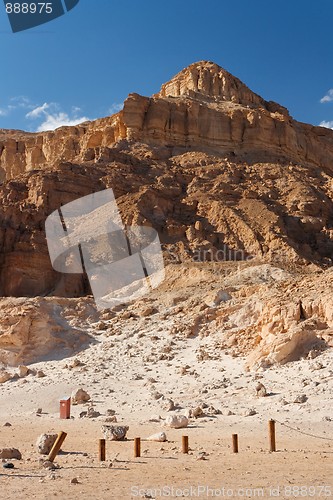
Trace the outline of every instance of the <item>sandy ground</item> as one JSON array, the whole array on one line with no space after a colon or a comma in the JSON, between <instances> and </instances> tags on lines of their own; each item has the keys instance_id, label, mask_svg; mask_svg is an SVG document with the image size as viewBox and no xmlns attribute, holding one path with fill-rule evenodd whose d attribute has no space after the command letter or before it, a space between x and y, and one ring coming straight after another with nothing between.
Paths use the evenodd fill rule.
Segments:
<instances>
[{"instance_id":1,"label":"sandy ground","mask_svg":"<svg viewBox=\"0 0 333 500\"><path fill-rule=\"evenodd\" d=\"M235 422L229 423L222 416L203 424L198 420L186 430L169 430L167 443L142 442L142 458L133 459L133 436L145 435L160 429L159 424L131 425L127 442L107 442L107 461L101 464L98 459L98 440L101 436L99 423L90 421L59 421L56 416L43 415L28 423L20 418L12 419L12 427L4 427L1 432L1 441L17 445L24 455L24 460L15 463L15 469L1 471L2 498L57 498L112 499L163 498L159 490L164 490L164 497L179 498L194 497L247 498L271 498L275 496L282 498L328 498L333 495L333 466L332 462L333 442L325 441L296 434L277 425L277 442L278 450L275 454L268 451L267 426L251 420L243 423ZM40 466L30 438L44 430L61 430L68 432L62 451L56 461L60 468L54 471L43 470ZM182 455L180 447L181 437L185 433L189 436L190 454ZM239 433L239 454L232 454L230 446L233 432ZM327 432L327 425L312 426L305 423L301 428L319 433ZM206 453L205 460L197 460L202 452ZM78 479L79 484L70 484L74 477ZM296 488L303 486L302 490Z\"/></svg>"},{"instance_id":2,"label":"sandy ground","mask_svg":"<svg viewBox=\"0 0 333 500\"><path fill-rule=\"evenodd\" d=\"M274 494L280 498L308 498L333 496L333 441L332 396L330 370L333 352L329 351L314 360L304 360L268 370L260 374L248 373L242 369L242 360L225 355L221 361L208 360L194 366L202 372L202 377L186 376L170 377L179 361L161 365L153 371L142 370L142 378L136 376L140 367L136 357L131 365L124 359L111 374L105 376L98 358L103 342L80 354L80 359L95 366L95 376L79 367L69 370L56 368L63 361L35 364L36 368L43 367L46 377L40 379L33 375L1 386L0 413L2 425L10 421L11 427L1 427L0 447L16 446L23 455L23 461L14 461L15 469L1 471L4 498L90 498L102 499L214 497L272 498ZM62 452L56 459L59 469L52 471L42 469L34 443L41 432L68 432ZM72 419L59 420L59 400L77 386L81 386L90 393L95 409L102 415L95 419L79 418L79 413L87 409L89 403L72 407ZM98 457L98 440L102 438L101 425L105 423L107 409L114 409L119 423L129 425L128 440L123 442L107 441L107 462L100 463ZM169 414L181 414L199 404L212 406L223 413L192 419L187 429L168 429L163 426L163 419ZM270 418L276 419L277 453L269 453L268 422ZM147 436L165 429L169 442L161 443L143 441ZM259 398L254 394L258 376L270 391L268 396ZM142 458L133 459L133 437L142 437ZM189 435L190 455L181 454L181 435ZM232 454L231 436L234 432L239 435L239 455ZM167 397L172 397L176 405L176 411L167 412L164 405ZM182 364L191 359L191 341L182 352ZM296 395L306 393L308 400L304 403L293 403ZM70 484L72 478L78 478L79 484ZM205 460L199 460L201 452L206 452ZM38 407L44 411L39 417L36 413ZM252 416L245 416L249 410L254 410ZM161 422L149 421L160 416ZM313 434L318 437L309 436L298 431ZM162 393L164 398L154 399Z\"/></svg>"},{"instance_id":3,"label":"sandy ground","mask_svg":"<svg viewBox=\"0 0 333 500\"><path fill-rule=\"evenodd\" d=\"M75 355L29 365L30 369L43 370L45 376L40 378L32 374L0 384L0 447L17 447L22 453L22 461L13 461L15 469L1 469L2 498L69 498L92 499L179 498L328 498L333 496L333 349L328 349L313 359L305 359L255 372L245 370L245 357L234 357L219 347L221 332L187 337L181 334L171 334L175 315L186 324L190 301L182 311L175 300L172 306L162 305L170 298L161 296L143 304L145 309L158 303L159 313L128 315L125 309L105 320L103 327L92 322L90 332L93 342ZM59 469L51 471L42 467L35 446L36 439L42 432L68 432L60 455L55 459ZM103 437L101 426L106 423L108 410L114 410L118 423L129 426L128 440L123 442L107 441L107 461L100 464L98 456L98 440ZM72 406L71 420L59 420L59 401L80 386L92 397L89 403ZM163 427L164 419L171 414L183 414L200 405L206 415L190 419L188 428L175 430ZM268 420L276 419L277 453L270 453L268 445ZM144 441L149 435L165 429L168 441L164 443ZM135 459L133 452L134 437L142 437L142 457ZM189 435L190 454L181 454L181 435ZM95 418L80 418L80 413L87 410L90 405L101 415ZM235 433L239 434L239 454L232 454L231 435ZM259 381L265 385L267 397L258 397L255 390ZM12 373L18 373L17 368L6 368ZM170 399L175 407L169 412ZM76 477L79 484L70 483ZM178 297L182 290L175 290Z\"/></svg>"}]
</instances>

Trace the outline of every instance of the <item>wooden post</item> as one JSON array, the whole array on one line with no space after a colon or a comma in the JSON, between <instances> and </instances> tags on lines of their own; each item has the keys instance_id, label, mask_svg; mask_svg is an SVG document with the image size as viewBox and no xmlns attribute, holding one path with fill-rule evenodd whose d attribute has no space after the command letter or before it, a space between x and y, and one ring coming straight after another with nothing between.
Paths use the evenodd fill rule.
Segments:
<instances>
[{"instance_id":1,"label":"wooden post","mask_svg":"<svg viewBox=\"0 0 333 500\"><path fill-rule=\"evenodd\" d=\"M67 435L68 434L62 431L60 432L59 432L58 436L50 452L48 457L48 461L53 462L55 458L60 450L63 443Z\"/></svg>"},{"instance_id":2,"label":"wooden post","mask_svg":"<svg viewBox=\"0 0 333 500\"><path fill-rule=\"evenodd\" d=\"M276 445L275 426L275 422L272 418L270 421L269 419L269 434L270 448L270 452L276 452Z\"/></svg>"},{"instance_id":3,"label":"wooden post","mask_svg":"<svg viewBox=\"0 0 333 500\"><path fill-rule=\"evenodd\" d=\"M141 442L140 438L135 438L134 441L134 457L137 458L141 456Z\"/></svg>"},{"instance_id":4,"label":"wooden post","mask_svg":"<svg viewBox=\"0 0 333 500\"><path fill-rule=\"evenodd\" d=\"M236 434L232 434L232 439L233 453L238 453L238 435Z\"/></svg>"},{"instance_id":5,"label":"wooden post","mask_svg":"<svg viewBox=\"0 0 333 500\"><path fill-rule=\"evenodd\" d=\"M186 435L182 436L182 453L187 454L188 454L189 448L189 440L188 436L184 436Z\"/></svg>"},{"instance_id":6,"label":"wooden post","mask_svg":"<svg viewBox=\"0 0 333 500\"><path fill-rule=\"evenodd\" d=\"M101 461L105 461L106 457L106 444L105 439L99 439L99 460Z\"/></svg>"}]
</instances>

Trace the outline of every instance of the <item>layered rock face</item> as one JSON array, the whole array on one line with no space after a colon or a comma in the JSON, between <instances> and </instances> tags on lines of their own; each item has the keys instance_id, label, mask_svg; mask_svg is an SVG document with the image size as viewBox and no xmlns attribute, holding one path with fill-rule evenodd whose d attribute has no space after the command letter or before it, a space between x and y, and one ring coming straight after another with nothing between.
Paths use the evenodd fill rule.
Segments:
<instances>
[{"instance_id":1,"label":"layered rock face","mask_svg":"<svg viewBox=\"0 0 333 500\"><path fill-rule=\"evenodd\" d=\"M273 102L268 102L248 89L242 82L214 63L200 62L189 66L164 85L159 93L150 98L131 93L125 102L123 110L113 116L73 127L64 127L52 132L33 134L16 131L0 131L0 180L10 179L25 171L47 167L51 165L57 166L61 162L108 161L111 149L121 140L141 142L160 147L166 147L169 155L190 150L240 155L246 160L286 159L298 162L308 162L330 170L333 158L333 139L331 130L299 123L292 119L285 108Z\"/></svg>"},{"instance_id":2,"label":"layered rock face","mask_svg":"<svg viewBox=\"0 0 333 500\"><path fill-rule=\"evenodd\" d=\"M0 135L1 166L0 247L0 296L22 296L49 295L78 296L89 293L89 285L83 275L61 275L52 269L47 250L44 224L47 216L62 205L87 194L111 187L115 193L125 224L148 224L157 229L164 245L166 261L184 260L209 261L257 257L276 262L301 264L306 262L327 265L332 264L333 236L333 132L327 129L301 124L292 120L285 108L263 99L249 90L244 84L214 63L202 62L191 65L163 86L159 93L150 98L132 94L125 102L123 110L116 115L74 127L64 127L52 132L29 134L18 131L2 131Z\"/></svg>"}]
</instances>

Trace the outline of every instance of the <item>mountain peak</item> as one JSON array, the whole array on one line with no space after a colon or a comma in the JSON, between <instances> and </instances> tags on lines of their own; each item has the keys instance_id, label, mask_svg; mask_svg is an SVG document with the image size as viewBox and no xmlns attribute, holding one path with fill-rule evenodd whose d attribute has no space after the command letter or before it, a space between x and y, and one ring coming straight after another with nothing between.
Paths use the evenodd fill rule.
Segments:
<instances>
[{"instance_id":1,"label":"mountain peak","mask_svg":"<svg viewBox=\"0 0 333 500\"><path fill-rule=\"evenodd\" d=\"M210 61L199 61L188 66L181 71L168 82L162 85L160 92L156 95L159 97L173 97L188 96L204 100L211 99L215 101L228 101L245 105L263 105L265 102L261 97L253 92L242 82L237 78L217 64Z\"/></svg>"}]
</instances>

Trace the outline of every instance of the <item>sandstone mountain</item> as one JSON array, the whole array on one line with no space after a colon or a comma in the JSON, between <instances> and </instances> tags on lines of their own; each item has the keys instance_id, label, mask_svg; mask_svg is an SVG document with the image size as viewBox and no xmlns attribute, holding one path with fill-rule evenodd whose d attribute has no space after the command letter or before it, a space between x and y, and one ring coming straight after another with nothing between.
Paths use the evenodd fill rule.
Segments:
<instances>
[{"instance_id":1,"label":"sandstone mountain","mask_svg":"<svg viewBox=\"0 0 333 500\"><path fill-rule=\"evenodd\" d=\"M202 61L191 65L162 86L160 92L150 97L130 94L120 112L112 116L72 127L63 127L51 132L39 133L5 130L0 131L0 296L49 296L76 297L90 293L89 285L83 275L61 275L53 270L48 256L44 226L46 217L63 204L90 193L112 187L125 223L151 225L159 232L167 263L181 267L180 263L196 267L219 261L255 259L256 264L268 262L295 274L295 281L302 275L301 292L295 292L295 304L306 292L305 275L318 277L333 261L333 131L296 122L284 107L262 98L250 90L242 82L214 63ZM332 316L318 303L307 305L307 318L319 311L318 321L330 328ZM271 305L277 296L283 298L283 289L268 297ZM261 331L266 320L258 317L255 329ZM13 330L13 324L5 320L3 327L8 334ZM299 335L297 327L297 313L290 317ZM280 311L280 319L277 324L287 333ZM325 283L330 283L330 271L325 271ZM289 274L288 290L293 279Z\"/></svg>"}]
</instances>

